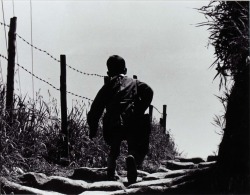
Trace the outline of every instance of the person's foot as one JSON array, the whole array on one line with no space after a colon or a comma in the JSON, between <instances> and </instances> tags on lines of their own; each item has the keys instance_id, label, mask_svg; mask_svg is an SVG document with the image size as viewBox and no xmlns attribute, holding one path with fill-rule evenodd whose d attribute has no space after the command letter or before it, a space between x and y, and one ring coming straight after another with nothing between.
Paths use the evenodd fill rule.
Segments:
<instances>
[{"instance_id":1,"label":"person's foot","mask_svg":"<svg viewBox=\"0 0 250 195\"><path fill-rule=\"evenodd\" d=\"M133 156L131 155L129 155L126 159L127 175L128 183L131 184L136 182L137 178L137 170L135 160Z\"/></svg>"},{"instance_id":2,"label":"person's foot","mask_svg":"<svg viewBox=\"0 0 250 195\"><path fill-rule=\"evenodd\" d=\"M119 176L115 175L107 175L107 181L115 181L119 180Z\"/></svg>"},{"instance_id":3,"label":"person's foot","mask_svg":"<svg viewBox=\"0 0 250 195\"><path fill-rule=\"evenodd\" d=\"M116 175L115 171L111 170L107 170L107 181L116 181L120 178Z\"/></svg>"}]
</instances>

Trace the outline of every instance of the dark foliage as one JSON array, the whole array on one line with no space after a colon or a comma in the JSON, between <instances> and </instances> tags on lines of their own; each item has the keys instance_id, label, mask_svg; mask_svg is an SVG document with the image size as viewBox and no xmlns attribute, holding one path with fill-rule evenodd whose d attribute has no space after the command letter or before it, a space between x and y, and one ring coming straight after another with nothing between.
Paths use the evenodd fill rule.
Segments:
<instances>
[{"instance_id":1,"label":"dark foliage","mask_svg":"<svg viewBox=\"0 0 250 195\"><path fill-rule=\"evenodd\" d=\"M106 167L109 148L105 143L102 136L101 123L99 129L97 138L90 140L88 136L89 131L86 122L86 113L89 105L86 105L82 102L77 102L68 114L69 147L70 153L70 164L66 167L60 166L61 162L61 150L62 146L61 135L61 122L58 113L60 113L57 107L57 103L56 99L50 97L49 103L44 101L42 96L37 93L35 101L26 99L15 95L14 102L13 119L11 122L8 118L8 114L4 108L5 102L5 90L4 85L0 85L0 164L1 168L0 175L13 179L20 168L24 171L42 172L49 175L54 174L63 174L61 172L68 172L68 170L78 167ZM152 125L152 138L150 144L150 152L145 161L143 169L154 171L159 165L159 160L171 157L172 158L178 153L172 138L164 134L160 126L154 121ZM121 155L118 161L118 170L123 170L125 167L124 160L127 154L127 146L124 142L121 147Z\"/></svg>"},{"instance_id":2,"label":"dark foliage","mask_svg":"<svg viewBox=\"0 0 250 195\"><path fill-rule=\"evenodd\" d=\"M203 13L207 19L207 22L201 23L201 26L206 25L211 34L209 38L210 42L215 48L215 53L216 61L211 65L217 65L216 69L218 72L215 78L219 75L220 77L220 89L223 85L228 92L224 97L219 97L225 108L224 122L222 120L223 132L223 138L219 148L219 153L217 165L217 169L213 183L214 188L216 193L250 193L250 151L249 116L249 32L249 1L213 1L207 6L202 7L199 11ZM229 79L233 81L233 86L229 86L227 82ZM217 116L217 124L220 124L220 120Z\"/></svg>"}]
</instances>

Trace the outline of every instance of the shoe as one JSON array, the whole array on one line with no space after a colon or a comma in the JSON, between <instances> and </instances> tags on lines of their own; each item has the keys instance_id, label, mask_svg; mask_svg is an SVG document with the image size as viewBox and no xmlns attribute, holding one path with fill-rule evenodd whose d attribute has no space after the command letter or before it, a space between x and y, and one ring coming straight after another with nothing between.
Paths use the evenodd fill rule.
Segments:
<instances>
[{"instance_id":1,"label":"shoe","mask_svg":"<svg viewBox=\"0 0 250 195\"><path fill-rule=\"evenodd\" d=\"M135 160L133 156L131 155L129 155L126 159L127 175L128 183L131 184L136 182L137 180L137 170Z\"/></svg>"},{"instance_id":2,"label":"shoe","mask_svg":"<svg viewBox=\"0 0 250 195\"><path fill-rule=\"evenodd\" d=\"M115 175L107 175L107 181L118 181L119 180L119 176Z\"/></svg>"},{"instance_id":3,"label":"shoe","mask_svg":"<svg viewBox=\"0 0 250 195\"><path fill-rule=\"evenodd\" d=\"M113 170L109 170L108 168L107 173L107 181L117 181L119 178L115 171Z\"/></svg>"}]
</instances>

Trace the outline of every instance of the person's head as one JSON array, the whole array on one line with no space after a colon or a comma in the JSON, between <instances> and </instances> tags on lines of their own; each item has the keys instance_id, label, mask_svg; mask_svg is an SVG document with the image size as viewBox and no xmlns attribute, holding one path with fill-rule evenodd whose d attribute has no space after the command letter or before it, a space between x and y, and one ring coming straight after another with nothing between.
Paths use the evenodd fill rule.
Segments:
<instances>
[{"instance_id":1,"label":"person's head","mask_svg":"<svg viewBox=\"0 0 250 195\"><path fill-rule=\"evenodd\" d=\"M108 76L112 77L113 76L121 74L126 74L127 72L125 61L123 58L117 55L113 55L108 58L107 63L108 73L107 71Z\"/></svg>"}]
</instances>

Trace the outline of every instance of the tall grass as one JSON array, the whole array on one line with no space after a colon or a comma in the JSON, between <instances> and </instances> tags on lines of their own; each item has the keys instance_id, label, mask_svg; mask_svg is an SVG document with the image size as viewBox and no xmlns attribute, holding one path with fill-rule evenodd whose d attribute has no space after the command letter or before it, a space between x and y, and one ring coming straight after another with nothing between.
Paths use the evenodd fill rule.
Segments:
<instances>
[{"instance_id":1,"label":"tall grass","mask_svg":"<svg viewBox=\"0 0 250 195\"><path fill-rule=\"evenodd\" d=\"M5 89L4 85L0 85L0 153L0 164L1 168L0 175L5 176L11 176L19 168L26 172L30 171L41 172L52 174L62 167L58 165L60 162L60 153L62 144L61 139L61 122L59 116L60 112L58 108L56 99L50 97L48 102L45 102L39 92L37 92L35 100L31 100L26 97L15 96L14 100L13 121L8 121L8 114L5 110ZM89 105L86 105L81 102L77 102L68 113L68 122L70 158L70 168L83 166L92 167L106 167L109 148L103 140L101 128L98 132L97 138L92 141L88 137L89 130L86 121L86 113ZM159 166L159 160L172 158L179 153L171 136L163 133L163 131L154 119L152 126L152 134L150 144L150 151L145 160L143 169L152 171ZM124 142L121 147L121 155L118 161L118 170L125 169L124 161L127 151L127 146Z\"/></svg>"}]
</instances>

